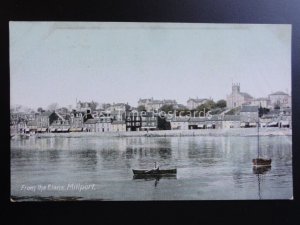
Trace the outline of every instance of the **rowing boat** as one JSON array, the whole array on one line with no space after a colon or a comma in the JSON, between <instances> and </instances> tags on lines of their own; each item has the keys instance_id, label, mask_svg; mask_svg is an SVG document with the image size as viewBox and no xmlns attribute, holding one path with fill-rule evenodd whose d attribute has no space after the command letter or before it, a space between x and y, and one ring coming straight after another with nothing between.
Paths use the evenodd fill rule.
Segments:
<instances>
[{"instance_id":1,"label":"rowing boat","mask_svg":"<svg viewBox=\"0 0 300 225\"><path fill-rule=\"evenodd\" d=\"M134 175L168 175L175 174L177 173L177 169L176 168L174 169L166 169L162 170L158 168L157 169L143 170L138 170L134 169L132 170Z\"/></svg>"}]
</instances>

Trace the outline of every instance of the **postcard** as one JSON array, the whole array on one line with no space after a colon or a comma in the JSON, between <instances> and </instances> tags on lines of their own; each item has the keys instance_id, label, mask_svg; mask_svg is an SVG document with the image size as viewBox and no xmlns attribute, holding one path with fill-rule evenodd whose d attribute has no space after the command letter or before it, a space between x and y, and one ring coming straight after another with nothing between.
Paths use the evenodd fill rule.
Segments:
<instances>
[{"instance_id":1,"label":"postcard","mask_svg":"<svg viewBox=\"0 0 300 225\"><path fill-rule=\"evenodd\" d=\"M9 25L10 57L10 103L11 201L135 201L192 200L242 200L293 199L292 152L291 38L292 26L288 24L167 23L117 22L35 22L11 21Z\"/></svg>"}]
</instances>

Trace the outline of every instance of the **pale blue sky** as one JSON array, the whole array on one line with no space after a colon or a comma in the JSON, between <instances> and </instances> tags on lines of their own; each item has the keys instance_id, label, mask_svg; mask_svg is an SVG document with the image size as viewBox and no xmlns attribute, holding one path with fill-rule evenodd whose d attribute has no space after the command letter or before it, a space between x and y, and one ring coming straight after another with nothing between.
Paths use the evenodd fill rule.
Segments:
<instances>
[{"instance_id":1,"label":"pale blue sky","mask_svg":"<svg viewBox=\"0 0 300 225\"><path fill-rule=\"evenodd\" d=\"M75 105L76 98L83 101L111 102L126 102L135 107L139 98L175 99L180 103L186 104L187 98L192 97L207 98L212 97L215 101L224 98L230 93L232 82L238 82L241 86L241 91L247 92L255 97L265 97L272 92L281 90L291 92L291 25L196 24L176 23L136 23L60 22L10 22L10 60L11 104L21 104L35 109L40 106L46 108L50 103L57 102L60 106Z\"/></svg>"}]
</instances>

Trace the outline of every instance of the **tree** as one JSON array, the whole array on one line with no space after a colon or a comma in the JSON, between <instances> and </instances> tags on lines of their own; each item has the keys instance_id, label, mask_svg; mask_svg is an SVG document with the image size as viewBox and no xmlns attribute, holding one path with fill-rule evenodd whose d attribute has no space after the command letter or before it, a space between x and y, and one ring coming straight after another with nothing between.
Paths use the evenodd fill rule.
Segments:
<instances>
[{"instance_id":1,"label":"tree","mask_svg":"<svg viewBox=\"0 0 300 225\"><path fill-rule=\"evenodd\" d=\"M54 111L59 108L57 107L59 106L58 103L53 103L51 104L47 107L49 111Z\"/></svg>"},{"instance_id":2,"label":"tree","mask_svg":"<svg viewBox=\"0 0 300 225\"><path fill-rule=\"evenodd\" d=\"M166 118L163 118L159 116L157 117L158 121L158 125L157 126L159 130L170 130L171 128L170 122L167 121Z\"/></svg>"},{"instance_id":3,"label":"tree","mask_svg":"<svg viewBox=\"0 0 300 225\"><path fill-rule=\"evenodd\" d=\"M102 109L105 110L112 105L109 103L102 103L101 106Z\"/></svg>"},{"instance_id":4,"label":"tree","mask_svg":"<svg viewBox=\"0 0 300 225\"><path fill-rule=\"evenodd\" d=\"M97 107L99 104L99 103L92 101L90 105L91 111L95 111Z\"/></svg>"},{"instance_id":5,"label":"tree","mask_svg":"<svg viewBox=\"0 0 300 225\"><path fill-rule=\"evenodd\" d=\"M223 99L219 100L216 104L216 107L223 108L225 108L227 106L227 102L224 100Z\"/></svg>"},{"instance_id":6,"label":"tree","mask_svg":"<svg viewBox=\"0 0 300 225\"><path fill-rule=\"evenodd\" d=\"M275 104L274 107L274 109L280 109L280 104Z\"/></svg>"},{"instance_id":7,"label":"tree","mask_svg":"<svg viewBox=\"0 0 300 225\"><path fill-rule=\"evenodd\" d=\"M139 112L146 111L145 105L141 105L137 107L137 109Z\"/></svg>"},{"instance_id":8,"label":"tree","mask_svg":"<svg viewBox=\"0 0 300 225\"><path fill-rule=\"evenodd\" d=\"M60 108L57 110L61 113L65 114L69 113L69 112L68 108L64 107Z\"/></svg>"},{"instance_id":9,"label":"tree","mask_svg":"<svg viewBox=\"0 0 300 225\"><path fill-rule=\"evenodd\" d=\"M42 107L38 107L37 110L37 112L42 113L44 111L46 110L42 110L44 109Z\"/></svg>"},{"instance_id":10,"label":"tree","mask_svg":"<svg viewBox=\"0 0 300 225\"><path fill-rule=\"evenodd\" d=\"M131 107L129 104L125 104L125 111L129 111Z\"/></svg>"},{"instance_id":11,"label":"tree","mask_svg":"<svg viewBox=\"0 0 300 225\"><path fill-rule=\"evenodd\" d=\"M211 110L212 109L216 108L216 103L212 100L208 100L206 103L202 104L195 109L199 112L205 112L203 111L207 112Z\"/></svg>"},{"instance_id":12,"label":"tree","mask_svg":"<svg viewBox=\"0 0 300 225\"><path fill-rule=\"evenodd\" d=\"M174 108L173 105L163 105L160 109L160 111L162 111L166 113L167 114L169 113L167 112L171 112L169 111L174 112Z\"/></svg>"},{"instance_id":13,"label":"tree","mask_svg":"<svg viewBox=\"0 0 300 225\"><path fill-rule=\"evenodd\" d=\"M271 109L260 107L259 108L259 117L261 117L265 114L267 114L270 110Z\"/></svg>"}]
</instances>

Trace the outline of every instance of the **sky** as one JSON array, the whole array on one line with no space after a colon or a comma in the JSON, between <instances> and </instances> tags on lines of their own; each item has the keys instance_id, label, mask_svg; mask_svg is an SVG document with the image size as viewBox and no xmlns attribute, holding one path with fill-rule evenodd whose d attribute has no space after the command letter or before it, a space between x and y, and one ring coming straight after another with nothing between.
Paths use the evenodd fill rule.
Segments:
<instances>
[{"instance_id":1,"label":"sky","mask_svg":"<svg viewBox=\"0 0 300 225\"><path fill-rule=\"evenodd\" d=\"M254 97L266 97L271 93L277 91L291 92L291 25L245 24L154 23L78 22L10 22L10 93L11 105L22 105L36 109L40 107L46 108L52 103L57 103L61 106L76 105L76 100L87 101L95 101L101 103L114 103L121 102L128 103L132 106L137 106L138 98L173 99L184 105L189 98L211 98L216 101L220 99L225 99L230 94L232 83L240 83L241 91L249 93Z\"/></svg>"}]
</instances>

